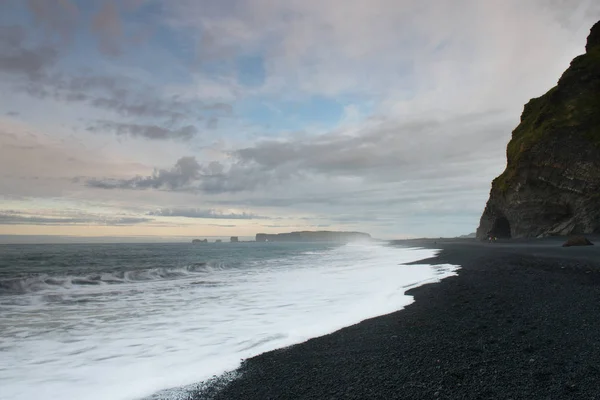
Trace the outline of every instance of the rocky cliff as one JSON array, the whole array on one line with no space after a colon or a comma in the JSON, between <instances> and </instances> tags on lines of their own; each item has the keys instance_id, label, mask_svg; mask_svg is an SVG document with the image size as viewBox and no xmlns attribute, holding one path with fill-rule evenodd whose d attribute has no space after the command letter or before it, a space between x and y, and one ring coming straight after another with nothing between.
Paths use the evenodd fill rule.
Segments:
<instances>
[{"instance_id":1,"label":"rocky cliff","mask_svg":"<svg viewBox=\"0 0 600 400\"><path fill-rule=\"evenodd\" d=\"M557 85L541 97L530 100L524 107L520 123L514 131L507 148L507 166L505 171L493 181L489 199L483 213L477 233L477 238L484 238L489 234L501 237L531 237L600 232L600 21L593 26L586 45L586 53L575 58L559 80Z\"/></svg>"}]
</instances>

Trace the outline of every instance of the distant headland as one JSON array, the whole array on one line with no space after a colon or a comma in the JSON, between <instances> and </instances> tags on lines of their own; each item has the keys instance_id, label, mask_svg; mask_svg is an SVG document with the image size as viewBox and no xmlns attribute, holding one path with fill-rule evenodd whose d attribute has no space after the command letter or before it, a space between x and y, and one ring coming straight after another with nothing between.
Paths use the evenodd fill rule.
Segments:
<instances>
[{"instance_id":1,"label":"distant headland","mask_svg":"<svg viewBox=\"0 0 600 400\"><path fill-rule=\"evenodd\" d=\"M367 233L357 232L318 231L299 231L297 232L275 234L270 234L260 233L256 234L256 242L348 242L358 240L371 240L371 235Z\"/></svg>"},{"instance_id":2,"label":"distant headland","mask_svg":"<svg viewBox=\"0 0 600 400\"><path fill-rule=\"evenodd\" d=\"M331 231L298 231L294 232L275 234L257 233L255 237L255 242L326 242L345 243L353 241L358 241L371 240L371 235L367 233L359 232ZM208 243L208 239L193 239L192 244ZM236 243L241 242L237 236L233 236L229 238L231 243ZM221 243L222 239L216 239L214 243Z\"/></svg>"}]
</instances>

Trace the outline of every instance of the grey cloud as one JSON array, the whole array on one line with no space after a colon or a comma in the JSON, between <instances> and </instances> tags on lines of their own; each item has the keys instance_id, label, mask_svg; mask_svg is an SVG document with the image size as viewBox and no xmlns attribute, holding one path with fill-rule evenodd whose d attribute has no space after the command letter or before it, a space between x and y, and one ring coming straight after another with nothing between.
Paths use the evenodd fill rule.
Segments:
<instances>
[{"instance_id":1,"label":"grey cloud","mask_svg":"<svg viewBox=\"0 0 600 400\"><path fill-rule=\"evenodd\" d=\"M39 98L50 98L66 102L83 102L100 109L107 110L126 118L147 118L153 122L144 124L116 121L100 121L88 127L90 131L109 130L119 135L127 135L152 139L178 138L184 141L198 134L198 129L186 122L193 120L202 120L208 118L208 127L216 127L217 116L229 115L232 111L231 105L218 102L214 103L188 100L183 100L176 96L161 96L155 89L130 78L89 74L70 76L60 73L47 73L42 69L38 70L34 65L30 65L27 73L28 79L16 82L17 89ZM2 68L2 53L0 53L0 71Z\"/></svg>"},{"instance_id":2,"label":"grey cloud","mask_svg":"<svg viewBox=\"0 0 600 400\"><path fill-rule=\"evenodd\" d=\"M168 139L179 140L188 140L195 136L198 132L197 128L191 125L187 125L176 129L171 129L155 125L149 125L125 123L120 123L108 121L100 121L88 128L88 131L100 133L104 131L112 132L119 136L123 135L135 137L143 137L147 139L158 140L164 140Z\"/></svg>"},{"instance_id":3,"label":"grey cloud","mask_svg":"<svg viewBox=\"0 0 600 400\"><path fill-rule=\"evenodd\" d=\"M342 207L347 210L352 208L379 210L400 207L409 214L415 211L412 207L440 200L442 203L456 205L456 199L460 202L481 196L481 202L485 201L486 190L481 190L482 186L488 185L490 174L481 172L483 176L477 178L476 173L462 175L464 182L449 182L445 184L440 181L448 180L446 176L440 176L439 181L429 182L422 180L415 181L410 186L400 188L392 186L382 188L371 182L366 190L338 190L334 187L320 190L319 194L308 194L294 193L287 197L272 195L267 196L263 195L243 199L243 204L250 207L307 208L314 210ZM219 199L218 205L235 207L240 205L240 199ZM336 211L336 215L341 215L341 211ZM332 219L329 215L326 219Z\"/></svg>"},{"instance_id":4,"label":"grey cloud","mask_svg":"<svg viewBox=\"0 0 600 400\"><path fill-rule=\"evenodd\" d=\"M208 111L212 111L219 112L224 114L228 114L232 113L233 109L231 105L232 104L220 103L222 102L218 102L216 103L211 104L204 106L204 110Z\"/></svg>"},{"instance_id":5,"label":"grey cloud","mask_svg":"<svg viewBox=\"0 0 600 400\"><path fill-rule=\"evenodd\" d=\"M35 21L36 25L45 28L48 32L58 34L65 40L70 40L78 21L79 13L77 6L68 0L27 0L28 7Z\"/></svg>"},{"instance_id":6,"label":"grey cloud","mask_svg":"<svg viewBox=\"0 0 600 400\"><path fill-rule=\"evenodd\" d=\"M13 111L10 111L6 112L6 115L13 117L19 116L20 114L19 112Z\"/></svg>"},{"instance_id":7,"label":"grey cloud","mask_svg":"<svg viewBox=\"0 0 600 400\"><path fill-rule=\"evenodd\" d=\"M33 96L43 98L51 98L66 102L83 102L99 109L107 110L123 117L132 118L148 118L153 120L155 125L163 130L175 130L184 136L189 136L195 128L184 122L194 119L209 119L208 125L214 125L214 121L219 116L230 115L232 111L231 105L218 102L214 103L191 100L184 100L176 96L164 96L157 92L155 88L149 87L134 79L123 77L86 74L70 76L60 73L47 73L17 84L18 88ZM136 125L116 122L112 122L116 126L120 126L119 130L126 129L124 125ZM129 131L139 132L139 129L132 127ZM176 124L178 128L171 128Z\"/></svg>"},{"instance_id":8,"label":"grey cloud","mask_svg":"<svg viewBox=\"0 0 600 400\"><path fill-rule=\"evenodd\" d=\"M197 56L199 62L212 61L218 61L227 59L233 57L236 53L240 51L240 45L235 43L235 40L221 40L227 36L227 29L223 29L219 27L215 27L207 28L205 25L202 29L201 36L196 50Z\"/></svg>"},{"instance_id":9,"label":"grey cloud","mask_svg":"<svg viewBox=\"0 0 600 400\"><path fill-rule=\"evenodd\" d=\"M212 114L225 115L230 115L232 112L232 106L228 104L218 103L210 103L188 102L180 100L175 96L168 98L160 99L149 90L143 91L136 96L131 95L126 89L119 89L119 91L111 91L108 97L99 96L90 98L90 104L96 107L113 111L125 117L156 117L167 118L172 121L178 121L195 114L200 114L200 120L206 115L209 119L207 124L214 124L218 119ZM73 93L80 95L80 91L74 91Z\"/></svg>"},{"instance_id":10,"label":"grey cloud","mask_svg":"<svg viewBox=\"0 0 600 400\"><path fill-rule=\"evenodd\" d=\"M213 194L229 192L237 192L254 189L271 181L282 178L276 172L264 171L258 171L253 168L238 164L234 164L226 170L221 163L213 161L206 165L200 165L194 157L181 157L172 169L156 169L151 176L140 176L129 179L91 179L87 181L87 186L105 189L158 189L176 191L204 192Z\"/></svg>"},{"instance_id":11,"label":"grey cloud","mask_svg":"<svg viewBox=\"0 0 600 400\"><path fill-rule=\"evenodd\" d=\"M472 76L490 70L489 81L484 80L485 98L491 101L488 89L492 85L505 86L507 76L514 85L516 69L504 68L508 73L489 68L495 56L517 61L527 56L530 47L541 40L556 43L550 35L553 29L563 31L566 22L576 30L598 16L598 2L593 0L533 0L525 3L514 0L482 3L475 0L436 3L436 7L422 8L418 0L391 1L375 0L370 2L333 0L324 5L320 0L272 2L261 0L236 1L232 0L183 0L169 8L179 23L200 36L199 58L234 50L231 56L248 53L248 49L269 47L265 55L271 59L271 74L275 74L293 90L298 88L330 94L353 93L367 89L371 93L383 91L402 92L398 79L404 65L417 61L421 64L409 85L443 87L436 75L440 72L458 85L445 85L454 89L446 92L455 104L461 100L456 91L467 91ZM513 15L511 32L503 32L503 25L496 23L500 15ZM482 53L485 63L473 65L473 54ZM435 98L439 102L446 93L435 91ZM457 58L465 64L452 71ZM536 58L543 60L541 67L548 62L536 54ZM539 37L535 33L545 31L546 35ZM438 47L441 43L447 45L445 50ZM422 63L430 60L432 68ZM518 86L532 87L528 82ZM414 96L411 89L406 95Z\"/></svg>"},{"instance_id":12,"label":"grey cloud","mask_svg":"<svg viewBox=\"0 0 600 400\"><path fill-rule=\"evenodd\" d=\"M206 193L213 194L232 192L251 191L269 184L276 184L287 179L290 174L286 169L270 171L250 165L250 166L239 163L235 163L221 174L215 174L204 177L198 186L198 190Z\"/></svg>"},{"instance_id":13,"label":"grey cloud","mask_svg":"<svg viewBox=\"0 0 600 400\"><path fill-rule=\"evenodd\" d=\"M211 117L206 123L206 128L210 130L213 130L218 128L218 119L215 117Z\"/></svg>"},{"instance_id":14,"label":"grey cloud","mask_svg":"<svg viewBox=\"0 0 600 400\"><path fill-rule=\"evenodd\" d=\"M265 62L269 67L268 93L283 97L317 93L369 93L376 109L379 99L389 96L381 107L390 115L398 115L398 120L368 120L360 131L333 132L328 135L259 142L237 148L225 164L196 163L187 174L176 167L161 169L126 180L97 179L88 182L89 186L129 189L155 189L219 194L210 205L241 204L281 207L329 216L338 214L364 222L418 213L436 215L428 228L437 231L444 222L436 217L449 209L471 211L484 205L493 169L503 167L505 145L518 118L518 109L509 117L469 115L462 119L444 120L444 115L488 107L517 107L555 81L556 64L568 62L566 54L583 42L568 40L546 16L537 6L543 2L490 2L481 7L476 0L446 5L414 15L418 1L398 2L338 2L324 4L315 0L275 3L258 0L234 8L231 1L189 1L202 19L192 18L190 26L211 30L199 40L212 54L239 42L245 53L267 48ZM128 118L150 115L158 109L166 127L185 125L189 102L180 107L163 95L145 96L129 82L110 91L95 86L90 90L65 90L58 94L68 101L82 101ZM172 194L128 193L129 197L162 198L154 204L180 204L187 195L173 195L177 200L163 200ZM567 8L566 18L583 27L573 13L586 14L584 6L568 8L569 2L556 0ZM507 32L497 20L497 15L514 16L514 28ZM539 46L537 57L524 57L532 46L542 42L554 45ZM410 123L399 119L426 114L431 120ZM205 121L209 129L212 109L193 121ZM40 92L52 96L53 85L45 84ZM164 99L167 104L146 103L154 98ZM507 67L522 61L519 71ZM255 191L249 194L228 193L242 190ZM181 15L194 17L186 7ZM341 3L348 13L338 13ZM384 15L371 9L387 9ZM114 170L101 176L117 176ZM183 117L168 112L180 111Z\"/></svg>"},{"instance_id":15,"label":"grey cloud","mask_svg":"<svg viewBox=\"0 0 600 400\"><path fill-rule=\"evenodd\" d=\"M132 13L137 11L145 5L145 0L104 0L93 2L88 2L92 9L91 13L80 9L74 0L27 0L27 8L34 21L37 28L41 30L44 35L50 37L57 35L61 38L65 44L69 44L78 30L89 29L92 37L96 42L100 51L109 56L121 55L124 45L131 45L139 42L141 38L149 35L146 28L133 25L125 29L123 19L125 13Z\"/></svg>"},{"instance_id":16,"label":"grey cloud","mask_svg":"<svg viewBox=\"0 0 600 400\"><path fill-rule=\"evenodd\" d=\"M26 45L26 32L24 28L17 26L0 26L0 72L23 75L32 78L39 77L46 68L54 64L58 56L58 52L56 48L44 45L30 46Z\"/></svg>"},{"instance_id":17,"label":"grey cloud","mask_svg":"<svg viewBox=\"0 0 600 400\"><path fill-rule=\"evenodd\" d=\"M266 141L232 152L232 163L227 166L217 162L202 166L192 157L183 157L172 170L159 169L150 176L121 180L88 180L88 186L102 188L143 189L152 188L179 191L196 191L211 194L246 191L252 191L262 187L270 187L291 182L314 182L317 177L326 184L324 180L335 178L349 178L372 183L412 181L428 182L442 179L451 180L456 176L465 176L471 174L473 165L485 164L494 155L499 161L504 159L504 148L511 125L502 114L492 113L473 114L470 119L463 116L449 120L438 121L434 119L412 122L386 121L367 126L361 131L352 135L336 132L314 138L304 138L285 141ZM295 198L272 200L287 206L299 201L322 202L346 201L326 198L300 196ZM186 169L182 169L180 162L185 162Z\"/></svg>"},{"instance_id":18,"label":"grey cloud","mask_svg":"<svg viewBox=\"0 0 600 400\"><path fill-rule=\"evenodd\" d=\"M61 94L85 94L98 90L112 98L127 97L129 94L127 88L136 84L136 81L130 78L122 77L99 75L84 72L78 75L67 75L63 73L58 73L48 74L41 83L54 91L54 95L59 98Z\"/></svg>"},{"instance_id":19,"label":"grey cloud","mask_svg":"<svg viewBox=\"0 0 600 400\"><path fill-rule=\"evenodd\" d=\"M193 183L200 179L203 168L194 157L182 157L177 162L173 168L169 170L163 169L158 169L154 171L152 175L144 177L139 176L131 179L119 180L112 180L108 179L102 180L93 179L87 181L87 186L106 189L146 189L150 188L159 189L179 190L190 189Z\"/></svg>"},{"instance_id":20,"label":"grey cloud","mask_svg":"<svg viewBox=\"0 0 600 400\"><path fill-rule=\"evenodd\" d=\"M148 215L154 216L177 217L181 217L203 219L239 219L244 220L261 219L265 219L269 218L250 213L224 213L214 210L206 210L190 208L164 208L156 211L149 212Z\"/></svg>"},{"instance_id":21,"label":"grey cloud","mask_svg":"<svg viewBox=\"0 0 600 400\"><path fill-rule=\"evenodd\" d=\"M298 225L274 225L264 224L266 225L261 225L262 227L275 228L298 228ZM305 226L321 228L329 227L332 225L328 224L308 224Z\"/></svg>"},{"instance_id":22,"label":"grey cloud","mask_svg":"<svg viewBox=\"0 0 600 400\"><path fill-rule=\"evenodd\" d=\"M123 77L88 74L69 76L62 73L48 73L21 84L20 88L30 95L43 98L50 97L60 101L71 102L85 102L94 107L111 111L125 117L141 117L164 118L171 122L182 120L198 112L203 113L206 108L211 108L214 104L196 104L182 101L175 97L162 97L151 88L145 86L133 79Z\"/></svg>"},{"instance_id":23,"label":"grey cloud","mask_svg":"<svg viewBox=\"0 0 600 400\"><path fill-rule=\"evenodd\" d=\"M394 181L419 177L436 176L457 172L444 166L459 168L461 163L489 156L488 150L502 149L512 124L509 118L502 114L486 112L447 120L424 120L412 122L399 122L391 120L365 127L357 134L333 133L316 138L282 141L263 141L252 147L237 150L233 154L242 165L256 165L259 169L276 170L306 171L331 176L347 176L368 178L383 181ZM496 151L503 156L502 151Z\"/></svg>"},{"instance_id":24,"label":"grey cloud","mask_svg":"<svg viewBox=\"0 0 600 400\"><path fill-rule=\"evenodd\" d=\"M93 18L91 28L99 36L99 47L104 53L113 56L120 55L121 51L119 44L119 39L123 33L123 30L121 21L116 3L111 1L105 1Z\"/></svg>"},{"instance_id":25,"label":"grey cloud","mask_svg":"<svg viewBox=\"0 0 600 400\"><path fill-rule=\"evenodd\" d=\"M156 125L164 130L177 130L180 135L187 136L193 131L185 121L198 120L208 120L207 124L209 128L216 127L217 117L232 114L232 105L220 102L206 102L181 98L175 95L163 95L157 88L143 83L136 79L123 76L99 75L85 70L72 74L67 74L55 71L54 67L59 55L58 48L49 45L39 44L32 40L26 29L19 26L0 26L0 74L7 74L14 78L10 82L14 89L42 99L48 98L69 103L85 103L92 107L110 111L120 116L130 118L149 118ZM132 128L138 133L140 129Z\"/></svg>"},{"instance_id":26,"label":"grey cloud","mask_svg":"<svg viewBox=\"0 0 600 400\"><path fill-rule=\"evenodd\" d=\"M99 97L90 99L90 104L96 107L112 111L126 117L156 117L167 118L171 121L177 121L185 118L186 114L180 111L186 109L186 105L177 101L173 101L152 99L131 99L126 93L125 96Z\"/></svg>"},{"instance_id":27,"label":"grey cloud","mask_svg":"<svg viewBox=\"0 0 600 400\"><path fill-rule=\"evenodd\" d=\"M42 99L52 99L68 103L83 103L102 110L107 110L123 118L145 118L149 121L102 121L88 127L90 131L110 130L116 134L149 139L166 139L187 140L198 134L198 129L190 123L207 120L203 125L210 129L217 128L218 117L232 114L232 106L221 102L206 102L181 98L175 95L165 95L156 88L129 77L94 74L88 70L82 70L72 74L57 72L55 68L60 52L55 46L46 44L54 41L38 42L36 33L19 26L0 26L0 73L12 77L6 80L14 89ZM62 19L77 16L78 9L66 0L31 0L28 4L31 12L40 28L67 38L74 27ZM116 2L103 2L101 9L94 18L98 36L110 39L118 20ZM128 10L134 10L141 5L133 3L129 5L120 4Z\"/></svg>"},{"instance_id":28,"label":"grey cloud","mask_svg":"<svg viewBox=\"0 0 600 400\"><path fill-rule=\"evenodd\" d=\"M136 217L114 217L92 216L88 215L80 216L72 216L61 217L25 214L13 211L0 212L0 225L91 225L128 226L154 221L150 218Z\"/></svg>"},{"instance_id":29,"label":"grey cloud","mask_svg":"<svg viewBox=\"0 0 600 400\"><path fill-rule=\"evenodd\" d=\"M130 217L123 217L121 218L112 219L108 220L104 220L104 224L109 225L133 225L152 221L154 220L150 218Z\"/></svg>"}]
</instances>

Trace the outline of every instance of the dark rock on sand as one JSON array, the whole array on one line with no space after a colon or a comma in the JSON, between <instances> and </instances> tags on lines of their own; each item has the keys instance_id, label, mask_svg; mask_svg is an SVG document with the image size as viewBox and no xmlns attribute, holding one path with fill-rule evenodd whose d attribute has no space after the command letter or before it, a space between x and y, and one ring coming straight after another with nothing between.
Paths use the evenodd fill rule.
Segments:
<instances>
[{"instance_id":1,"label":"dark rock on sand","mask_svg":"<svg viewBox=\"0 0 600 400\"><path fill-rule=\"evenodd\" d=\"M507 166L505 171L493 181L489 199L483 213L477 233L477 238L484 239L489 235L514 238L596 233L600 232L600 21L593 26L586 45L586 53L575 58L559 80L557 85L541 97L530 100L524 107L520 123L514 131L507 148Z\"/></svg>"},{"instance_id":2,"label":"dark rock on sand","mask_svg":"<svg viewBox=\"0 0 600 400\"><path fill-rule=\"evenodd\" d=\"M569 238L562 246L564 247L579 246L586 246L593 245L593 243L583 236L577 236Z\"/></svg>"}]
</instances>

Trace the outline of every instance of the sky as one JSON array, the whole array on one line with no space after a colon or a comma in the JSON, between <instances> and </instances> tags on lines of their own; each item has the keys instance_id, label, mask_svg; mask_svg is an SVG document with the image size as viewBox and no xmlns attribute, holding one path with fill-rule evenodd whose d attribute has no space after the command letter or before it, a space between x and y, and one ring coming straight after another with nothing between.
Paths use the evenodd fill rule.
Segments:
<instances>
[{"instance_id":1,"label":"sky","mask_svg":"<svg viewBox=\"0 0 600 400\"><path fill-rule=\"evenodd\" d=\"M177 238L182 237L237 236L305 230L359 230L380 238L457 236L475 231L488 196L491 182L506 166L505 149L525 103L554 86L572 58L583 53L589 29L600 17L600 3L595 0L325 0L4 0L0 1L0 171L0 238L7 235Z\"/></svg>"}]
</instances>

